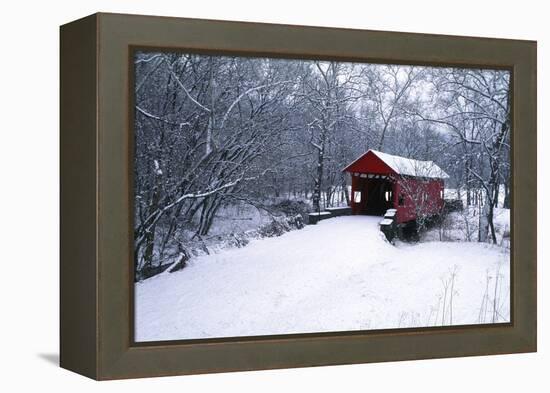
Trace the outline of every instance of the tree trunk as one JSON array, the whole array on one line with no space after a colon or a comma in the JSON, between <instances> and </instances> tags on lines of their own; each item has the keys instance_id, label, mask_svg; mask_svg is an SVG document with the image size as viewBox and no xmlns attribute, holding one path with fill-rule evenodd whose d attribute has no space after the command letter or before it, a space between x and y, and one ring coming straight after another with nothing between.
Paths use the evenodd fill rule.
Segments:
<instances>
[{"instance_id":1,"label":"tree trunk","mask_svg":"<svg viewBox=\"0 0 550 393\"><path fill-rule=\"evenodd\" d=\"M494 226L494 215L495 201L491 200L490 195L489 193L485 193L487 194L486 202L487 210L487 217L492 243L495 244L497 243L495 227ZM496 186L496 187L493 185L495 188L496 192L498 192L498 182Z\"/></svg>"},{"instance_id":2,"label":"tree trunk","mask_svg":"<svg viewBox=\"0 0 550 393\"><path fill-rule=\"evenodd\" d=\"M465 183L466 187L466 202L467 206L471 206L472 205L472 201L471 180L471 176L470 172L472 165L471 160L469 157L465 164L466 166L466 174L465 172L466 179Z\"/></svg>"},{"instance_id":3,"label":"tree trunk","mask_svg":"<svg viewBox=\"0 0 550 393\"><path fill-rule=\"evenodd\" d=\"M350 204L350 198L347 185L346 182L346 176L344 172L342 172L341 175L341 185L342 189L346 204L348 207Z\"/></svg>"},{"instance_id":4,"label":"tree trunk","mask_svg":"<svg viewBox=\"0 0 550 393\"><path fill-rule=\"evenodd\" d=\"M328 205L328 207L332 207L333 203L333 191L331 186L329 186L326 188L326 192L325 209Z\"/></svg>"},{"instance_id":5,"label":"tree trunk","mask_svg":"<svg viewBox=\"0 0 550 393\"><path fill-rule=\"evenodd\" d=\"M488 227L489 227L487 219L487 203L481 212L481 208L480 210L479 217L479 222L478 241L481 242L485 242L487 241L488 233Z\"/></svg>"},{"instance_id":6,"label":"tree trunk","mask_svg":"<svg viewBox=\"0 0 550 393\"><path fill-rule=\"evenodd\" d=\"M312 204L313 202L313 208L315 212L320 212L321 208L320 204L321 198L321 190L322 180L324 169L324 160L325 140L325 136L323 132L321 144L319 150L318 148L317 167L316 176L314 182L314 186Z\"/></svg>"},{"instance_id":7,"label":"tree trunk","mask_svg":"<svg viewBox=\"0 0 550 393\"><path fill-rule=\"evenodd\" d=\"M140 267L140 270L147 266L152 266L153 259L154 245L155 238L156 224L155 224L145 233L145 248L143 256L143 263ZM156 184L153 192L151 206L150 210L154 212L158 209L159 197L159 192L158 187Z\"/></svg>"},{"instance_id":8,"label":"tree trunk","mask_svg":"<svg viewBox=\"0 0 550 393\"><path fill-rule=\"evenodd\" d=\"M211 109L209 114L207 127L206 138L206 143L205 150L206 156L212 152L213 136L215 124L215 109L214 111L216 88L216 82L214 78L214 72L211 64L210 77L210 82L209 80L210 88L210 105Z\"/></svg>"},{"instance_id":9,"label":"tree trunk","mask_svg":"<svg viewBox=\"0 0 550 393\"><path fill-rule=\"evenodd\" d=\"M196 236L203 236L207 235L210 229L215 215L220 206L221 200L224 198L217 195L215 195L205 198L205 202L202 209L199 222L199 226L196 232Z\"/></svg>"},{"instance_id":10,"label":"tree trunk","mask_svg":"<svg viewBox=\"0 0 550 393\"><path fill-rule=\"evenodd\" d=\"M510 207L510 194L509 179L507 178L504 183L504 191L505 191L504 195L503 208L509 209Z\"/></svg>"}]
</instances>

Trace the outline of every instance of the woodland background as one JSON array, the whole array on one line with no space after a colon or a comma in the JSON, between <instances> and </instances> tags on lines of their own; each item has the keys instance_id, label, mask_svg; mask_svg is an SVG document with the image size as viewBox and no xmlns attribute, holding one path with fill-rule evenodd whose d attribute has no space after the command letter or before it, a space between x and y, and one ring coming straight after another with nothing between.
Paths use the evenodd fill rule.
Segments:
<instances>
[{"instance_id":1,"label":"woodland background","mask_svg":"<svg viewBox=\"0 0 550 393\"><path fill-rule=\"evenodd\" d=\"M188 243L207 240L222 213L236 216L250 206L274 216L282 211L319 211L326 207L349 203L348 179L341 169L370 148L410 158L434 161L451 176L446 183L457 198L479 210L479 228L475 241L497 242L494 225L494 206L509 207L510 75L508 71L351 63L321 61L215 56L175 53L138 53L135 57L135 271L162 265L167 258L178 252L185 252Z\"/></svg>"}]
</instances>

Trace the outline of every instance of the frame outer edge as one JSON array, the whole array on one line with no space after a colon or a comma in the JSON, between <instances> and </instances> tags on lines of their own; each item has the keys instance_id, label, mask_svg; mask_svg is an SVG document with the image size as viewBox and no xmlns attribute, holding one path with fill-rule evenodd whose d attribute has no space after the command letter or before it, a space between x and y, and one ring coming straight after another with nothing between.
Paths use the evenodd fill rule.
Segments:
<instances>
[{"instance_id":1,"label":"frame outer edge","mask_svg":"<svg viewBox=\"0 0 550 393\"><path fill-rule=\"evenodd\" d=\"M97 15L91 15L60 27L60 367L94 379L98 379L97 276L97 155Z\"/></svg>"},{"instance_id":2,"label":"frame outer edge","mask_svg":"<svg viewBox=\"0 0 550 393\"><path fill-rule=\"evenodd\" d=\"M98 27L97 44L97 143L97 253L97 328L99 332L96 350L98 379L113 379L342 364L528 352L536 350L536 247L536 240L523 233L536 219L536 200L530 190L518 188L527 185L536 187L536 126L536 85L536 76L531 75L536 69L536 47L532 41L464 38L431 35L360 31L326 28L321 28L109 14L100 14L97 18ZM130 46L177 48L185 49L232 54L322 58L352 61L362 59L367 48L374 58L361 61L418 64L432 64L510 69L519 65L521 86L513 95L522 106L515 109L514 130L526 138L512 153L520 159L514 169L514 227L519 235L514 238L518 289L513 307L517 307L514 324L486 327L451 328L429 331L368 332L363 335L336 334L330 337L270 338L265 340L247 339L214 343L173 344L136 347L129 340L129 268L123 264L129 260L128 239L131 233L128 223L130 203L127 199L130 173L128 132L128 51Z\"/></svg>"},{"instance_id":3,"label":"frame outer edge","mask_svg":"<svg viewBox=\"0 0 550 393\"><path fill-rule=\"evenodd\" d=\"M516 281L519 288L515 293L514 299L519 313L515 318L519 326L526 351L537 352L537 235L537 88L537 42L529 42L525 47L525 54L514 70L518 79L524 81L523 85L519 87L514 105L514 141L513 145L518 147L517 152L513 152L513 160L517 161L513 164L513 197L517 198L517 205L512 199L513 213L513 229L519 229L513 236L515 245L518 252L513 252L516 262L515 270L523 263L523 269L518 270L519 275Z\"/></svg>"}]
</instances>

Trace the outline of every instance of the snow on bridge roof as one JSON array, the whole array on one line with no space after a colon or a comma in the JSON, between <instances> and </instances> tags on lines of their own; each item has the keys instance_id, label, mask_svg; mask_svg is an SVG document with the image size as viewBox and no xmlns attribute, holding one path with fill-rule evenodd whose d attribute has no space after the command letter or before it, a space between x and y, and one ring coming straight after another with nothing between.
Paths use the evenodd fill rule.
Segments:
<instances>
[{"instance_id":1,"label":"snow on bridge roof","mask_svg":"<svg viewBox=\"0 0 550 393\"><path fill-rule=\"evenodd\" d=\"M411 176L433 178L448 178L449 176L436 164L432 161L422 161L389 154L374 150L370 150L389 166L398 174Z\"/></svg>"},{"instance_id":2,"label":"snow on bridge roof","mask_svg":"<svg viewBox=\"0 0 550 393\"><path fill-rule=\"evenodd\" d=\"M352 163L346 167L346 169L352 166L353 164L362 159L370 152L374 154L394 171L398 174L407 176L431 178L442 179L449 178L448 174L432 161L422 161L389 154L371 149L364 154Z\"/></svg>"}]
</instances>

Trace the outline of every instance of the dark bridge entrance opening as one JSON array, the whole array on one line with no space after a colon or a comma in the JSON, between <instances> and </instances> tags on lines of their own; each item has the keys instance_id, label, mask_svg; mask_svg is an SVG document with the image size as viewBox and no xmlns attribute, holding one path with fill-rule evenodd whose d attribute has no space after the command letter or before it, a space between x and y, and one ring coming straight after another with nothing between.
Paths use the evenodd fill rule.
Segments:
<instances>
[{"instance_id":1,"label":"dark bridge entrance opening","mask_svg":"<svg viewBox=\"0 0 550 393\"><path fill-rule=\"evenodd\" d=\"M378 215L382 216L389 209L393 207L393 183L387 178L374 178L374 176L370 178L366 177L358 177L355 179L354 196L354 202L356 209L355 214Z\"/></svg>"},{"instance_id":2,"label":"dark bridge entrance opening","mask_svg":"<svg viewBox=\"0 0 550 393\"><path fill-rule=\"evenodd\" d=\"M367 194L367 201L366 203L365 214L374 215L382 215L389 209L393 207L392 199L393 195L392 187L392 183L383 179L370 179L366 182Z\"/></svg>"}]
</instances>

